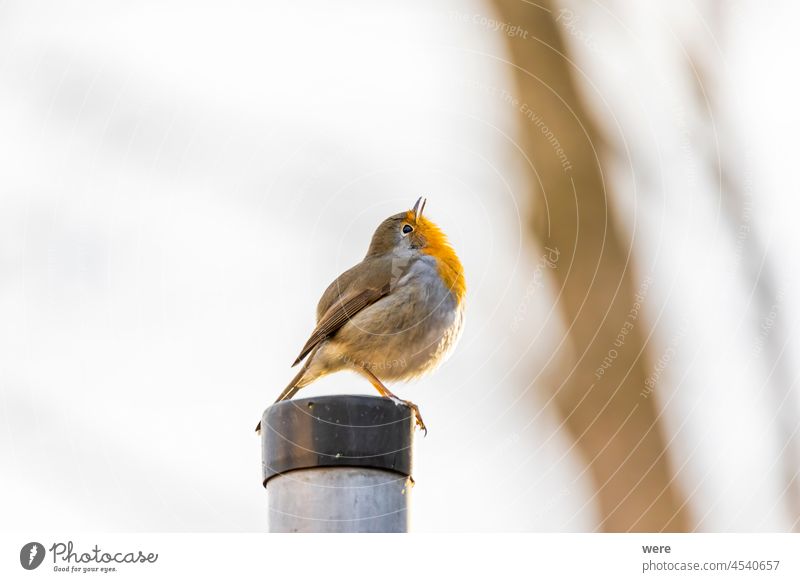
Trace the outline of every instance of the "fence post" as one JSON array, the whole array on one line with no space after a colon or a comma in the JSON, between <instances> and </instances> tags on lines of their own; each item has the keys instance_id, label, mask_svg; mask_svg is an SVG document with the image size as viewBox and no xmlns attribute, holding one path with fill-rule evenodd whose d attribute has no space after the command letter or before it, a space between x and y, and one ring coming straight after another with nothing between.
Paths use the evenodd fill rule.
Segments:
<instances>
[{"instance_id":1,"label":"fence post","mask_svg":"<svg viewBox=\"0 0 800 582\"><path fill-rule=\"evenodd\" d=\"M382 397L347 395L338 395L284 401L268 407L262 415L262 451L263 485L267 488L270 532L407 532L410 504L413 437L415 426L414 416L409 408Z\"/></svg>"}]
</instances>

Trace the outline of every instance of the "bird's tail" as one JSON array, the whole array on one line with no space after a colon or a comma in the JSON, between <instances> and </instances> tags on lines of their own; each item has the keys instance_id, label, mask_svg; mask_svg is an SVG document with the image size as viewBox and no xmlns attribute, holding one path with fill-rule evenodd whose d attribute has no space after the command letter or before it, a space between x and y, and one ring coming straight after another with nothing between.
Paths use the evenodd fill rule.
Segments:
<instances>
[{"instance_id":1,"label":"bird's tail","mask_svg":"<svg viewBox=\"0 0 800 582\"><path fill-rule=\"evenodd\" d=\"M290 399L302 388L313 382L316 376L306 375L315 354L316 347L308 356L300 370L278 397L275 403ZM261 428L261 423L260 421L256 428L256 433L260 434Z\"/></svg>"}]
</instances>

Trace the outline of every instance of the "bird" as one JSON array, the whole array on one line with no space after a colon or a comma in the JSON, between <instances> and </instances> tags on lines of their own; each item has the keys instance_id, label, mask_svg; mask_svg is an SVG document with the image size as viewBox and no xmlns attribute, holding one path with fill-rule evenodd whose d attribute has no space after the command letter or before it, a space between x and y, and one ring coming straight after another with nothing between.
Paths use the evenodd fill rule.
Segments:
<instances>
[{"instance_id":1,"label":"bird","mask_svg":"<svg viewBox=\"0 0 800 582\"><path fill-rule=\"evenodd\" d=\"M367 379L380 395L407 406L414 412L416 425L428 435L417 404L396 396L383 382L411 380L433 371L451 355L463 331L466 289L466 282L462 263L442 230L423 214L427 199L420 197L411 209L391 216L382 221L373 234L368 250L362 261L345 271L328 286L317 305L317 324L292 366L303 365L279 396L275 403L290 399L300 390L323 376L345 370L354 371ZM255 431L260 434L260 422Z\"/></svg>"}]
</instances>

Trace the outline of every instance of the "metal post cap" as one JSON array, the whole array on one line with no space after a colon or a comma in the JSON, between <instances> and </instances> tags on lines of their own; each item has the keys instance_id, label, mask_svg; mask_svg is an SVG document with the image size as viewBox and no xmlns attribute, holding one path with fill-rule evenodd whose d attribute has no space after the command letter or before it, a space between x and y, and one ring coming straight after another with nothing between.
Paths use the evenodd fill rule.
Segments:
<instances>
[{"instance_id":1,"label":"metal post cap","mask_svg":"<svg viewBox=\"0 0 800 582\"><path fill-rule=\"evenodd\" d=\"M270 406L262 414L262 458L264 487L272 477L294 470L324 467L360 467L389 470L411 477L412 463L412 448L415 425L414 413L406 406L396 403L388 398L356 395L336 395L283 401Z\"/></svg>"}]
</instances>

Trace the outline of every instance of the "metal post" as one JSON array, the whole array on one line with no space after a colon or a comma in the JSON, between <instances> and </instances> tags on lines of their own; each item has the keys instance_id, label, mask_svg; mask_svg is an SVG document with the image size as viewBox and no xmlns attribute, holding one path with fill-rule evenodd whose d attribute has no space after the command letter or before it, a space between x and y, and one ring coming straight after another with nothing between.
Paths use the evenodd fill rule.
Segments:
<instances>
[{"instance_id":1,"label":"metal post","mask_svg":"<svg viewBox=\"0 0 800 582\"><path fill-rule=\"evenodd\" d=\"M268 489L269 532L404 532L408 530L413 440L415 420L411 409L386 398L367 396L342 395L284 401L267 408L262 417L262 450L263 484Z\"/></svg>"}]
</instances>

